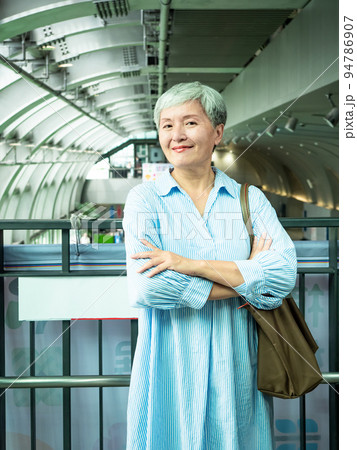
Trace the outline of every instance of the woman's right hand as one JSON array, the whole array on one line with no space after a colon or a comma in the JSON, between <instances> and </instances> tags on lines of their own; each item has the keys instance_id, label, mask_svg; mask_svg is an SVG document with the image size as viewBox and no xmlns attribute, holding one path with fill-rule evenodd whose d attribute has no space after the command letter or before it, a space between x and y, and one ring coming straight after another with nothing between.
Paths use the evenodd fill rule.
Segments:
<instances>
[{"instance_id":1,"label":"woman's right hand","mask_svg":"<svg viewBox=\"0 0 357 450\"><path fill-rule=\"evenodd\" d=\"M259 240L255 235L254 239L253 244L249 260L251 260L259 253L270 249L272 242L272 240L269 236L267 239L267 233L263 233L260 238Z\"/></svg>"}]
</instances>

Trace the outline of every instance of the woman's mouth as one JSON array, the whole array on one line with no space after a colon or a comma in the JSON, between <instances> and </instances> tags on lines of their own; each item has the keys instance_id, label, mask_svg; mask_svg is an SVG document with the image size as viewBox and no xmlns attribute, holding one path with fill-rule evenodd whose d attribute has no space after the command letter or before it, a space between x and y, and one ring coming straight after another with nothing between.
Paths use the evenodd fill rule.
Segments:
<instances>
[{"instance_id":1,"label":"woman's mouth","mask_svg":"<svg viewBox=\"0 0 357 450\"><path fill-rule=\"evenodd\" d=\"M172 150L178 153L180 153L188 149L193 148L190 146L176 146L172 148Z\"/></svg>"}]
</instances>

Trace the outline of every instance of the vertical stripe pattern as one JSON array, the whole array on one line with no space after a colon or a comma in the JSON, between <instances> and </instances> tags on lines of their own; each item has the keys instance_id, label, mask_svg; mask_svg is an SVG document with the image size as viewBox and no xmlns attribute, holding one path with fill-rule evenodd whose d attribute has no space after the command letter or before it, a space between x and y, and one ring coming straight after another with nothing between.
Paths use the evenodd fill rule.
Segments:
<instances>
[{"instance_id":1,"label":"vertical stripe pattern","mask_svg":"<svg viewBox=\"0 0 357 450\"><path fill-rule=\"evenodd\" d=\"M254 233L259 237L265 230L273 239L271 250L259 253L253 260L247 260L250 252L249 238L242 220L239 198L240 185L215 167L215 185L210 192L203 218L198 212L191 199L167 171L155 182L144 183L131 190L126 201L123 226L125 231L129 298L130 304L139 309L139 335L132 372L128 408L127 450L187 450L220 450L231 449L272 450L272 411L271 400L256 389L257 339L255 323L245 309L236 309L247 300L259 308L267 309L276 307L295 284L296 272L296 257L294 245L280 224L273 209L261 191L253 186L249 187L249 197ZM213 285L211 281L167 270L150 278L135 271L147 260L132 260L129 255L148 250L140 241L143 237L157 247L194 259L235 261L245 279L244 284L235 288L237 296L226 300L206 301Z\"/></svg>"}]
</instances>

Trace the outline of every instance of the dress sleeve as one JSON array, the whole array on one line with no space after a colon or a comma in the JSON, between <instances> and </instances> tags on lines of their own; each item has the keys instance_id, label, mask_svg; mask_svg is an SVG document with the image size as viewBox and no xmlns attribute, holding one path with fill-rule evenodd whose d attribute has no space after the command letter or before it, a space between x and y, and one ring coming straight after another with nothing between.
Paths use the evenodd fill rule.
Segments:
<instances>
[{"instance_id":1,"label":"dress sleeve","mask_svg":"<svg viewBox=\"0 0 357 450\"><path fill-rule=\"evenodd\" d=\"M148 248L141 243L140 239L144 238L158 248L163 249L160 237L160 225L159 214L151 209L147 199L147 195L134 189L129 192L125 206L123 224L125 235L126 261L128 284L129 302L132 307L147 308L172 309L186 307L198 309L202 308L206 302L214 283L204 278L188 276L171 270L166 270L150 278L146 276L151 269L143 273L137 273L137 269L145 263L148 259L131 259L130 255L143 251L148 251Z\"/></svg>"},{"instance_id":2,"label":"dress sleeve","mask_svg":"<svg viewBox=\"0 0 357 450\"><path fill-rule=\"evenodd\" d=\"M258 188L251 186L249 189L249 202L254 234L259 239L262 233L266 232L272 239L272 244L269 250L261 252L255 256L252 260L246 260L234 261L238 267L245 281L242 285L235 287L236 292L245 297L247 301L257 308L264 309L273 309L281 305L283 298L291 292L295 285L297 269L296 251L292 241L280 223L274 209L264 195Z\"/></svg>"}]
</instances>

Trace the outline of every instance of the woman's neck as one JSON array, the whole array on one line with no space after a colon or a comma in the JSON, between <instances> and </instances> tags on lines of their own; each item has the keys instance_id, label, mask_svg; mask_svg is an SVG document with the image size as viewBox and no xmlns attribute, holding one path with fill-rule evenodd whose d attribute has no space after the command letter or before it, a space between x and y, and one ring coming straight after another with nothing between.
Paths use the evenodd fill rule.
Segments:
<instances>
[{"instance_id":1,"label":"woman's neck","mask_svg":"<svg viewBox=\"0 0 357 450\"><path fill-rule=\"evenodd\" d=\"M210 166L209 169L195 170L184 170L176 168L171 172L171 175L176 181L186 192L200 194L206 191L208 192L214 187L215 173Z\"/></svg>"}]
</instances>

